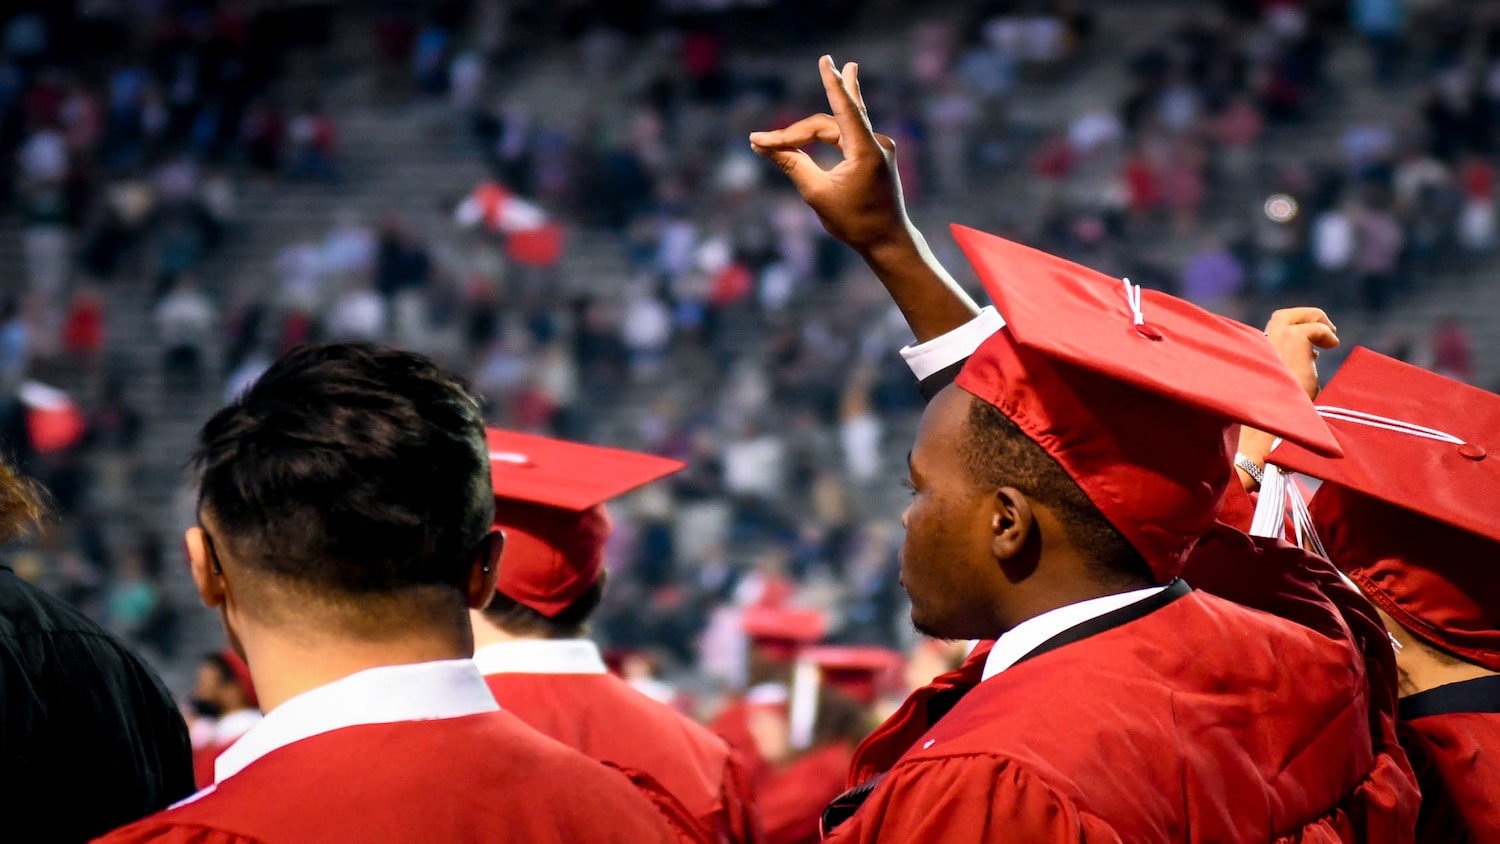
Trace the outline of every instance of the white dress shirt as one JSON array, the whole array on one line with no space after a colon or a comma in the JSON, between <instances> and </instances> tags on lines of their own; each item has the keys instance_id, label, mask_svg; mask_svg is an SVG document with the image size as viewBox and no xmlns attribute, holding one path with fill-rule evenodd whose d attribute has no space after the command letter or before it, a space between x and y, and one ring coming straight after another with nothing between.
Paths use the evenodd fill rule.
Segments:
<instances>
[{"instance_id":1,"label":"white dress shirt","mask_svg":"<svg viewBox=\"0 0 1500 844\"><path fill-rule=\"evenodd\" d=\"M1090 620L1157 595L1167 587L1153 586L1126 592L1108 595L1071 604L1038 615L1019 624L999 637L986 660L981 680L987 680L1014 665L1034 649L1060 633Z\"/></svg>"},{"instance_id":2,"label":"white dress shirt","mask_svg":"<svg viewBox=\"0 0 1500 844\"><path fill-rule=\"evenodd\" d=\"M993 306L987 306L969 322L931 340L901 348L901 355L918 380L924 380L947 367L972 355L982 342L1005 326L1005 321Z\"/></svg>"},{"instance_id":3,"label":"white dress shirt","mask_svg":"<svg viewBox=\"0 0 1500 844\"><path fill-rule=\"evenodd\" d=\"M369 668L293 697L272 710L219 757L215 764L215 783L222 782L269 753L303 739L351 726L452 718L500 710L475 663L468 658ZM191 798L196 799L212 790L212 786Z\"/></svg>"},{"instance_id":4,"label":"white dress shirt","mask_svg":"<svg viewBox=\"0 0 1500 844\"><path fill-rule=\"evenodd\" d=\"M546 674L607 674L607 668L596 644L588 639L524 639L489 645L476 650L474 661L482 675L507 673Z\"/></svg>"}]
</instances>

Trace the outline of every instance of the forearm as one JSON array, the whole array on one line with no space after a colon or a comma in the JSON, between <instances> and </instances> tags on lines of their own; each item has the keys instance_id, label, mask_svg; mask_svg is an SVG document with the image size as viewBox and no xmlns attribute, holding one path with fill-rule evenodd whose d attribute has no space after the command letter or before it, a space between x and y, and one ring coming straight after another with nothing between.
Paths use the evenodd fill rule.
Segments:
<instances>
[{"instance_id":1,"label":"forearm","mask_svg":"<svg viewBox=\"0 0 1500 844\"><path fill-rule=\"evenodd\" d=\"M908 224L908 237L892 239L884 244L860 251L861 257L885 287L912 330L919 344L948 333L970 321L979 313L980 308L936 259L921 233Z\"/></svg>"}]
</instances>

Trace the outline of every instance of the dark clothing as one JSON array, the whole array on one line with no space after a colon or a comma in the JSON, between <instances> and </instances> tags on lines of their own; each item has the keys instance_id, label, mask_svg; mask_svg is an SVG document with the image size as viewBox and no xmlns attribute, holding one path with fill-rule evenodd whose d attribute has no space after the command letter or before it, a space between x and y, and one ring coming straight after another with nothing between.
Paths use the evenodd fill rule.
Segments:
<instances>
[{"instance_id":1,"label":"dark clothing","mask_svg":"<svg viewBox=\"0 0 1500 844\"><path fill-rule=\"evenodd\" d=\"M18 577L9 567L0 565L0 809L6 842L70 842L87 840L164 808L194 791L191 747L186 726L169 692L148 666L112 636L77 611Z\"/></svg>"}]
</instances>

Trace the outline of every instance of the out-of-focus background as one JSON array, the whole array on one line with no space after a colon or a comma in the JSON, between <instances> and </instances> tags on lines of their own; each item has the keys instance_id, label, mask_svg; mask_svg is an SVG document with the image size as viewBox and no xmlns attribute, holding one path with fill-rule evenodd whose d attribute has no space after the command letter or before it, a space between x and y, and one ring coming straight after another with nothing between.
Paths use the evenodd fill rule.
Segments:
<instances>
[{"instance_id":1,"label":"out-of-focus background","mask_svg":"<svg viewBox=\"0 0 1500 844\"><path fill-rule=\"evenodd\" d=\"M0 7L0 433L15 459L52 489L59 517L36 542L9 551L12 565L130 639L185 693L201 655L223 643L216 618L197 606L179 547L195 501L184 467L198 425L291 345L314 339L371 339L423 350L468 376L502 426L682 457L689 470L615 506L610 588L593 632L612 651L644 653L661 680L709 696L743 678L742 609L775 604L826 610L832 641L906 647L912 638L897 574L904 457L921 404L897 351L911 336L865 268L825 235L776 170L750 154L745 135L824 109L816 58L857 59L875 127L897 138L907 201L947 265L969 277L943 226L953 221L1004 234L1256 324L1283 303L1325 305L1345 338L1489 388L1500 382L1500 286L1496 286L1496 159L1500 114L1500 6L1454 0L989 0L632 0L301 2L294 0L12 0Z\"/></svg>"}]
</instances>

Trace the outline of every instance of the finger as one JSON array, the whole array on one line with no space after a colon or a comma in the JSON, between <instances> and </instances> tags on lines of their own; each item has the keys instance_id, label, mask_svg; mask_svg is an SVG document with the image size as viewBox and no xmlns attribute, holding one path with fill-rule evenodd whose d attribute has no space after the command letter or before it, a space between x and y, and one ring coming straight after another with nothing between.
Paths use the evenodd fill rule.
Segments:
<instances>
[{"instance_id":1,"label":"finger","mask_svg":"<svg viewBox=\"0 0 1500 844\"><path fill-rule=\"evenodd\" d=\"M799 192L806 196L811 191L817 190L827 179L826 173L804 152L798 149L777 149L752 145L752 150L757 154L775 163L788 177Z\"/></svg>"},{"instance_id":2,"label":"finger","mask_svg":"<svg viewBox=\"0 0 1500 844\"><path fill-rule=\"evenodd\" d=\"M833 116L842 135L841 148L846 156L871 153L879 151L870 125L829 55L820 60L820 68L825 89Z\"/></svg>"},{"instance_id":3,"label":"finger","mask_svg":"<svg viewBox=\"0 0 1500 844\"><path fill-rule=\"evenodd\" d=\"M1309 343L1318 348L1329 349L1337 347L1340 342L1335 331L1328 325L1321 323L1312 323L1297 326L1297 330Z\"/></svg>"},{"instance_id":4,"label":"finger","mask_svg":"<svg viewBox=\"0 0 1500 844\"><path fill-rule=\"evenodd\" d=\"M832 145L840 145L840 130L833 116L826 114L815 114L778 130L755 132L750 134L749 139L752 145L769 148L797 149L817 141Z\"/></svg>"},{"instance_id":5,"label":"finger","mask_svg":"<svg viewBox=\"0 0 1500 844\"><path fill-rule=\"evenodd\" d=\"M1287 326L1311 323L1321 323L1336 331L1336 327L1322 309L1314 307L1294 307L1275 311L1268 324L1267 330L1268 334L1272 326Z\"/></svg>"}]
</instances>

